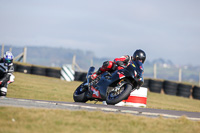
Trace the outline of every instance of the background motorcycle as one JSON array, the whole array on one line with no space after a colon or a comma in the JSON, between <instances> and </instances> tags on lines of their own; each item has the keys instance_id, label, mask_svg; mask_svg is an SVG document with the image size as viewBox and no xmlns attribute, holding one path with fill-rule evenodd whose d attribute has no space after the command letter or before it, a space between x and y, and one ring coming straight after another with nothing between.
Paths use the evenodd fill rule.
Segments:
<instances>
[{"instance_id":1,"label":"background motorcycle","mask_svg":"<svg viewBox=\"0 0 200 133\"><path fill-rule=\"evenodd\" d=\"M140 87L143 83L143 79L142 75L143 71L143 64L139 61L133 61L127 66L123 66L123 69L117 70L111 73L107 71L100 75L95 79L91 80L90 76L91 76L95 69L94 67L90 67L86 77L87 81L83 82L75 91L73 95L73 98L75 102L87 102L88 100L101 101L106 101L107 104L113 105L118 103L123 100L127 99L131 92Z\"/></svg>"},{"instance_id":2,"label":"background motorcycle","mask_svg":"<svg viewBox=\"0 0 200 133\"><path fill-rule=\"evenodd\" d=\"M0 67L0 79L4 78L8 78L10 79L6 82L8 83L3 83L4 82L0 81L0 96L6 96L7 94L7 89L9 84L14 82L14 80L15 76L11 73L8 72L8 70L7 66L4 66L1 62ZM6 77L4 77L5 73L8 73ZM5 84L7 85L5 86L4 84ZM12 69L14 69L13 67Z\"/></svg>"}]
</instances>

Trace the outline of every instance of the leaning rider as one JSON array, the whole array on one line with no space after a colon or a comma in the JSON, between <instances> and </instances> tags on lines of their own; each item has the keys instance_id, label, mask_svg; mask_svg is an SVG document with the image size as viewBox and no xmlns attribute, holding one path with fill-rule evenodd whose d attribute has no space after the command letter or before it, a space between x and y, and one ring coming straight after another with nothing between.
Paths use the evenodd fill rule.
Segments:
<instances>
[{"instance_id":1,"label":"leaning rider","mask_svg":"<svg viewBox=\"0 0 200 133\"><path fill-rule=\"evenodd\" d=\"M99 75L105 72L106 71L107 71L111 72L116 70L123 69L123 66L125 66L129 65L131 61L139 61L143 63L145 62L146 56L145 52L143 50L139 49L135 51L132 57L128 55L125 55L119 58L115 58L114 61L105 61L102 66L103 67L101 67L96 71L98 72L96 72L91 75L91 79L93 80Z\"/></svg>"},{"instance_id":2,"label":"leaning rider","mask_svg":"<svg viewBox=\"0 0 200 133\"><path fill-rule=\"evenodd\" d=\"M128 55L125 55L119 58L115 58L114 61L105 61L102 66L103 67L101 67L97 70L98 71L94 73L90 76L90 80L94 80L95 79L101 74L107 71L112 72L114 72L116 70L124 69L125 66L129 65L132 61L136 61L136 62L138 61L142 63L144 63L146 58L146 55L144 51L140 49L139 49L134 52L132 57ZM89 89L88 97L92 97L93 92ZM142 85L144 81L143 82L143 78L141 82L140 80L140 84ZM141 86L140 85L136 87L138 88L137 89Z\"/></svg>"},{"instance_id":3,"label":"leaning rider","mask_svg":"<svg viewBox=\"0 0 200 133\"><path fill-rule=\"evenodd\" d=\"M1 67L0 68L0 96L6 96L7 92L8 82L10 79L10 77L14 71L13 62L13 58L14 58L13 54L9 51L7 51L4 55L4 57L2 58L0 58Z\"/></svg>"}]
</instances>

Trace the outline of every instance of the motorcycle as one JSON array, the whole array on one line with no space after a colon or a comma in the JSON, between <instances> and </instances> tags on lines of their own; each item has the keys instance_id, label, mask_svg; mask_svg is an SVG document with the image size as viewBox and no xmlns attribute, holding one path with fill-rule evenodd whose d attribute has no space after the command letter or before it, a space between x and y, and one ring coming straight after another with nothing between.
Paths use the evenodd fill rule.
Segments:
<instances>
[{"instance_id":1,"label":"motorcycle","mask_svg":"<svg viewBox=\"0 0 200 133\"><path fill-rule=\"evenodd\" d=\"M0 78L8 78L10 79L7 81L6 86L4 86L5 82L4 84L1 80L0 83L0 98L2 96L6 96L7 94L7 89L8 85L14 82L15 76L10 72L9 71L7 67L7 66L2 65L2 63L0 63ZM12 67L11 71L14 71L14 68ZM6 72L7 74L7 76L5 77L4 76Z\"/></svg>"},{"instance_id":2,"label":"motorcycle","mask_svg":"<svg viewBox=\"0 0 200 133\"><path fill-rule=\"evenodd\" d=\"M107 71L103 73L97 77L93 80L92 81L90 77L94 72L95 68L94 67L90 67L87 74L86 79L86 81L84 82L79 86L78 87L73 94L73 98L75 102L82 102L84 103L88 101L88 100L93 101L105 101L109 105L114 105L122 101L127 99L131 92L135 90L135 89L139 89L140 87L143 83L143 63L139 61L132 61L126 66L120 65L117 70L113 72L109 72Z\"/></svg>"}]
</instances>

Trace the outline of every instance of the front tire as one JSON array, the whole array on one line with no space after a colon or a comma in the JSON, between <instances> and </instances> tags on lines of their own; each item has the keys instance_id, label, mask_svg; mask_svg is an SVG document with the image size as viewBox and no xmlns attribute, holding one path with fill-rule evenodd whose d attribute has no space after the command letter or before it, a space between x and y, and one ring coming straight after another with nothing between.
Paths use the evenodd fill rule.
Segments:
<instances>
[{"instance_id":1,"label":"front tire","mask_svg":"<svg viewBox=\"0 0 200 133\"><path fill-rule=\"evenodd\" d=\"M75 91L73 95L73 98L75 102L83 102L84 103L88 101L87 95L88 89L82 87L84 87L83 84L85 83L82 83Z\"/></svg>"},{"instance_id":2,"label":"front tire","mask_svg":"<svg viewBox=\"0 0 200 133\"><path fill-rule=\"evenodd\" d=\"M124 84L124 85L120 87L121 88L117 91L114 90L109 92L106 98L106 103L110 105L114 105L122 101L123 100L127 99L130 94L132 90L132 85L128 83Z\"/></svg>"}]
</instances>

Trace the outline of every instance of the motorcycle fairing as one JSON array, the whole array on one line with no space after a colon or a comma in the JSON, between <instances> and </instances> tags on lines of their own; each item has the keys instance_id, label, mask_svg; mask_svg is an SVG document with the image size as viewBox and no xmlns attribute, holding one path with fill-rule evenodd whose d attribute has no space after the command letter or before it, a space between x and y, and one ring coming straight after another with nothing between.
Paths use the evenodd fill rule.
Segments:
<instances>
[{"instance_id":1,"label":"motorcycle fairing","mask_svg":"<svg viewBox=\"0 0 200 133\"><path fill-rule=\"evenodd\" d=\"M100 94L102 99L104 100L106 99L107 91L107 87L111 85L113 83L120 80L121 79L125 77L125 75L124 75L122 70L118 71L116 71L110 75L110 74L109 72L105 72L102 74L101 75L101 79L97 84L95 88L98 88L96 89L100 90Z\"/></svg>"},{"instance_id":2,"label":"motorcycle fairing","mask_svg":"<svg viewBox=\"0 0 200 133\"><path fill-rule=\"evenodd\" d=\"M99 90L95 89L92 85L91 87L92 92L93 91L92 97L97 98L101 98L101 96Z\"/></svg>"},{"instance_id":3,"label":"motorcycle fairing","mask_svg":"<svg viewBox=\"0 0 200 133\"><path fill-rule=\"evenodd\" d=\"M116 73L119 74L119 79L121 79L125 77L125 75L119 72Z\"/></svg>"}]
</instances>

